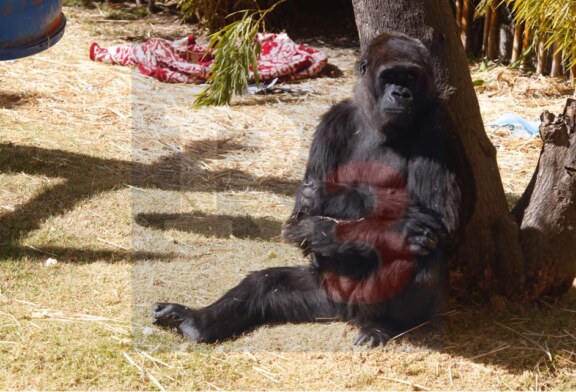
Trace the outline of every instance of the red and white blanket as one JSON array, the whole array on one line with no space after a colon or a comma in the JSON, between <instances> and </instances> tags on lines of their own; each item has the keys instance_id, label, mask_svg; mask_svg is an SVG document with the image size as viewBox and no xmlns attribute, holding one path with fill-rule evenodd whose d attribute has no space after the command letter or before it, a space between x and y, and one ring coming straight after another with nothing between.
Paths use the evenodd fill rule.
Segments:
<instances>
[{"instance_id":1,"label":"red and white blanket","mask_svg":"<svg viewBox=\"0 0 576 392\"><path fill-rule=\"evenodd\" d=\"M211 52L206 52L206 46L197 45L194 35L179 40L171 41L159 38L152 38L143 43L117 45L107 48L102 48L94 41L90 48L90 60L114 64L137 66L142 74L153 77L163 82L176 83L204 83L210 74L209 70L214 58ZM320 72L327 63L328 59L326 55L312 48L294 43L285 33L277 34L264 33L258 34L257 38L261 45L261 52L258 62L258 72L262 81L268 81L278 78L278 82L283 82L312 77ZM249 80L254 81L252 72Z\"/></svg>"}]
</instances>

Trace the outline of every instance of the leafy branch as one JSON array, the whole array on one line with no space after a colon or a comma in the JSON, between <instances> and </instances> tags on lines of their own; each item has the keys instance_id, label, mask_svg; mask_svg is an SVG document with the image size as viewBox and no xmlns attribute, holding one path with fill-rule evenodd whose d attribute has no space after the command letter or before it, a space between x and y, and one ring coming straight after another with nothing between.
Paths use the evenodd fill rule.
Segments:
<instances>
[{"instance_id":1,"label":"leafy branch","mask_svg":"<svg viewBox=\"0 0 576 392\"><path fill-rule=\"evenodd\" d=\"M287 0L282 0L265 10L252 12L248 10L238 11L242 15L240 19L227 25L217 32L210 35L210 39L207 51L212 51L214 60L210 68L210 75L207 80L207 87L197 95L193 107L197 108L205 106L226 105L230 103L232 98L235 94L241 95L248 85L251 70L254 75L255 82L259 84L257 61L261 52L261 45L256 39L257 34L264 22L264 17L277 6Z\"/></svg>"}]
</instances>

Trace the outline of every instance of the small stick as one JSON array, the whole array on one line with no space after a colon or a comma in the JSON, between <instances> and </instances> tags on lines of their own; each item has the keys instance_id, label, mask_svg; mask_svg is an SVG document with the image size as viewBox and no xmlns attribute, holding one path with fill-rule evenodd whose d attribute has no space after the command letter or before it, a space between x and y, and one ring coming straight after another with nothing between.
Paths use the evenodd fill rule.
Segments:
<instances>
[{"instance_id":1,"label":"small stick","mask_svg":"<svg viewBox=\"0 0 576 392\"><path fill-rule=\"evenodd\" d=\"M140 366L125 352L123 352L123 355L130 364L137 368L141 375L144 375L144 372L141 366Z\"/></svg>"},{"instance_id":2,"label":"small stick","mask_svg":"<svg viewBox=\"0 0 576 392\"><path fill-rule=\"evenodd\" d=\"M124 250L128 251L131 250L123 246L106 240L101 238L97 238L98 241L111 245Z\"/></svg>"},{"instance_id":3,"label":"small stick","mask_svg":"<svg viewBox=\"0 0 576 392\"><path fill-rule=\"evenodd\" d=\"M283 360L287 360L287 358L279 354L272 352L266 352L269 354L275 357L279 358Z\"/></svg>"},{"instance_id":4,"label":"small stick","mask_svg":"<svg viewBox=\"0 0 576 392\"><path fill-rule=\"evenodd\" d=\"M20 329L21 327L21 325L17 318L13 315L11 314L0 310L0 314L1 313L11 318L16 324Z\"/></svg>"},{"instance_id":5,"label":"small stick","mask_svg":"<svg viewBox=\"0 0 576 392\"><path fill-rule=\"evenodd\" d=\"M259 373L271 381L275 383L276 383L280 382L274 378L270 375L268 373L272 374L271 373L266 371L265 370L255 366L253 366L252 369Z\"/></svg>"},{"instance_id":6,"label":"small stick","mask_svg":"<svg viewBox=\"0 0 576 392\"><path fill-rule=\"evenodd\" d=\"M548 349L529 337L505 325L498 322L493 322L497 325L501 327L511 331L529 341L541 349L546 355L551 362L553 359L549 349Z\"/></svg>"},{"instance_id":7,"label":"small stick","mask_svg":"<svg viewBox=\"0 0 576 392\"><path fill-rule=\"evenodd\" d=\"M399 383L420 389L421 390L429 391L431 389L419 384L404 380L391 377L381 376L379 376L379 378L390 381L398 382Z\"/></svg>"},{"instance_id":8,"label":"small stick","mask_svg":"<svg viewBox=\"0 0 576 392\"><path fill-rule=\"evenodd\" d=\"M57 256L56 254L49 252L38 249L30 245L26 245L26 247L27 247L38 252L46 254L53 256Z\"/></svg>"},{"instance_id":9,"label":"small stick","mask_svg":"<svg viewBox=\"0 0 576 392\"><path fill-rule=\"evenodd\" d=\"M155 363L157 363L169 368L173 368L174 367L154 357L143 351L139 350L137 352L142 356L154 362Z\"/></svg>"},{"instance_id":10,"label":"small stick","mask_svg":"<svg viewBox=\"0 0 576 392\"><path fill-rule=\"evenodd\" d=\"M468 359L473 360L492 354L501 351L510 347L511 347L510 345L506 344L502 345L502 346L485 353L479 354Z\"/></svg>"},{"instance_id":11,"label":"small stick","mask_svg":"<svg viewBox=\"0 0 576 392\"><path fill-rule=\"evenodd\" d=\"M150 371L146 370L146 375L152 382L157 387L158 387L160 391L164 392L166 391L165 389L156 378Z\"/></svg>"},{"instance_id":12,"label":"small stick","mask_svg":"<svg viewBox=\"0 0 576 392\"><path fill-rule=\"evenodd\" d=\"M244 350L243 354L247 356L255 362L257 363L259 362L257 358L251 353L248 350Z\"/></svg>"},{"instance_id":13,"label":"small stick","mask_svg":"<svg viewBox=\"0 0 576 392\"><path fill-rule=\"evenodd\" d=\"M388 340L393 340L398 338L415 330L422 327L423 326L430 323L430 321L427 321L414 327L410 329L392 337Z\"/></svg>"},{"instance_id":14,"label":"small stick","mask_svg":"<svg viewBox=\"0 0 576 392\"><path fill-rule=\"evenodd\" d=\"M223 389L218 387L215 385L207 381L206 380L206 384L210 386L216 390L219 391L223 391Z\"/></svg>"}]
</instances>

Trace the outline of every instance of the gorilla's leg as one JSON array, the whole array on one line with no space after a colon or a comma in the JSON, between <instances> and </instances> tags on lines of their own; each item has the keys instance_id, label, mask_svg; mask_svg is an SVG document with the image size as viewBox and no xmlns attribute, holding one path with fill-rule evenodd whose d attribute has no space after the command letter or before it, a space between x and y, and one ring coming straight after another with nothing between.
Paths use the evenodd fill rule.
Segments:
<instances>
[{"instance_id":1,"label":"gorilla's leg","mask_svg":"<svg viewBox=\"0 0 576 392\"><path fill-rule=\"evenodd\" d=\"M211 305L201 309L191 309L182 305L167 303L158 303L154 305L152 313L155 324L176 329L190 339L200 342L213 342L229 338L266 323L305 322L340 319L338 307L327 297L325 292L319 285L317 276L311 267L281 267L267 269L250 274L237 286L228 291L225 295Z\"/></svg>"}]
</instances>

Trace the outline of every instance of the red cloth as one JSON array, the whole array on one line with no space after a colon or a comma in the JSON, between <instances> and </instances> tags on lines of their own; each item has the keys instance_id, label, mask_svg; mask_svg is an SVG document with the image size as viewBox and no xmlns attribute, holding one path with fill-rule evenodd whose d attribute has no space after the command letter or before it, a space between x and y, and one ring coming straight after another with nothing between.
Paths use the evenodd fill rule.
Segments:
<instances>
[{"instance_id":1,"label":"red cloth","mask_svg":"<svg viewBox=\"0 0 576 392\"><path fill-rule=\"evenodd\" d=\"M195 37L191 35L180 40L170 41L159 38L152 38L143 43L118 45L107 48L102 48L94 41L90 48L90 60L114 64L137 66L142 74L154 77L160 81L172 83L200 83L205 82L209 75L209 70L214 58L211 53L206 53L206 47L196 44ZM261 81L268 81L278 78L282 82L312 77L320 72L327 63L328 59L326 55L312 48L294 43L285 33L277 34L266 33L258 34L257 38L261 45L261 53L257 63ZM249 80L254 81L252 72Z\"/></svg>"}]
</instances>

